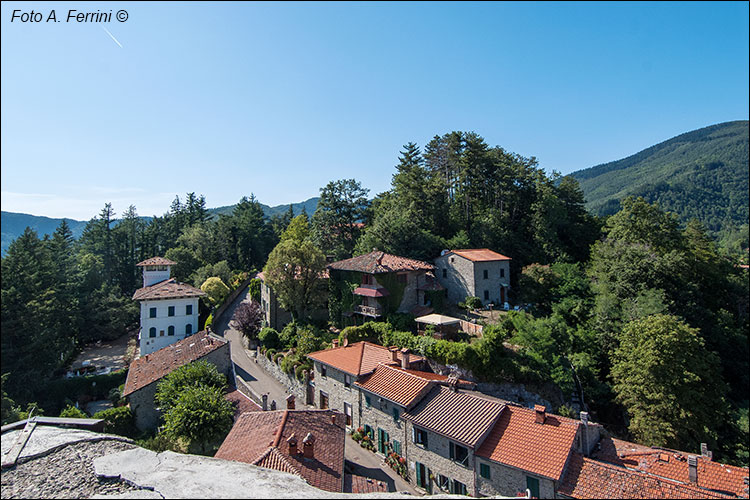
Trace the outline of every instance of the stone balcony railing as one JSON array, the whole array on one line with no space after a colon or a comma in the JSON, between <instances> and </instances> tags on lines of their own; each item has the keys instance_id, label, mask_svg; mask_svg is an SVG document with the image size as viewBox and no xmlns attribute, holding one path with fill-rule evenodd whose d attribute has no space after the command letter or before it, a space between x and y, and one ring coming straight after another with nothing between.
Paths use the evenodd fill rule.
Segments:
<instances>
[{"instance_id":1,"label":"stone balcony railing","mask_svg":"<svg viewBox=\"0 0 750 500\"><path fill-rule=\"evenodd\" d=\"M383 312L382 307L376 306L357 305L353 307L353 312L367 316L376 317L382 316Z\"/></svg>"}]
</instances>

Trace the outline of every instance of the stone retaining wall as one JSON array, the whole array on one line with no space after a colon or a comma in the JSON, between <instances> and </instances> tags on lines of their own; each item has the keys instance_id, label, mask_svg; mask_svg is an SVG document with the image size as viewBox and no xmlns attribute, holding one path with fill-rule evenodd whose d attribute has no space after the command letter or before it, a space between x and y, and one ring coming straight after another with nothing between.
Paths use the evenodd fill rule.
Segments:
<instances>
[{"instance_id":1,"label":"stone retaining wall","mask_svg":"<svg viewBox=\"0 0 750 500\"><path fill-rule=\"evenodd\" d=\"M217 310L214 314L212 321L214 325L218 324L222 316L228 307L232 304L239 294L243 292L249 285L250 281L256 277L254 276L245 280L234 290L230 293L224 302Z\"/></svg>"},{"instance_id":2,"label":"stone retaining wall","mask_svg":"<svg viewBox=\"0 0 750 500\"><path fill-rule=\"evenodd\" d=\"M282 371L280 366L267 358L265 355L260 353L260 346L256 350L256 358L259 365L269 374L286 387L289 392L295 396L298 408L303 408L306 400L306 384L298 380L294 374L288 374ZM276 401L277 409L281 409L286 407L286 401Z\"/></svg>"}]
</instances>

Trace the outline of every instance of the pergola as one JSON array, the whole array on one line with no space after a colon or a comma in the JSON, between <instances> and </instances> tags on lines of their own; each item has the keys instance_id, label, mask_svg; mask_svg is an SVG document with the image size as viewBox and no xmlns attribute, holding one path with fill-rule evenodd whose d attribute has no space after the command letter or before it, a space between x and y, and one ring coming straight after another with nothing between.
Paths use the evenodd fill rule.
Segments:
<instances>
[{"instance_id":1,"label":"pergola","mask_svg":"<svg viewBox=\"0 0 750 500\"><path fill-rule=\"evenodd\" d=\"M431 325L435 326L435 333L433 336L440 339L452 337L459 332L461 320L457 318L433 313L423 316L415 318L415 320L418 324L418 332L423 335L426 331L426 325Z\"/></svg>"}]
</instances>

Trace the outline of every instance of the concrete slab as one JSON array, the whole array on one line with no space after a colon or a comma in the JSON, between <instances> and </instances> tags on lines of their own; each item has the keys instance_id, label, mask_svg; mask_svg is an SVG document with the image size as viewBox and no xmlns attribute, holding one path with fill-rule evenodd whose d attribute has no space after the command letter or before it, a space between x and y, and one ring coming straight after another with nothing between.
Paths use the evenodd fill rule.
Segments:
<instances>
[{"instance_id":1,"label":"concrete slab","mask_svg":"<svg viewBox=\"0 0 750 500\"><path fill-rule=\"evenodd\" d=\"M89 498L93 499L106 499L110 500L115 499L158 499L162 500L164 497L158 493L150 490L139 490L113 495L94 494Z\"/></svg>"},{"instance_id":2,"label":"concrete slab","mask_svg":"<svg viewBox=\"0 0 750 500\"><path fill-rule=\"evenodd\" d=\"M132 440L119 436L99 433L76 429L69 429L52 426L37 425L21 452L18 460L21 462L50 452L62 446L83 441L96 441L110 439L132 443ZM0 445L3 457L17 441L22 431L17 429L3 434Z\"/></svg>"}]
</instances>

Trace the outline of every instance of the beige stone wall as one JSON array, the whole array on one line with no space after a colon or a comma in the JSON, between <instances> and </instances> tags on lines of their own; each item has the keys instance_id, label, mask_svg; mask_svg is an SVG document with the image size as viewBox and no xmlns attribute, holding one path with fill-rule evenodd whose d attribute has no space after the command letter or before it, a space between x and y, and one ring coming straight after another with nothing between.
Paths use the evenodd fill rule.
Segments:
<instances>
[{"instance_id":1,"label":"beige stone wall","mask_svg":"<svg viewBox=\"0 0 750 500\"><path fill-rule=\"evenodd\" d=\"M412 423L407 421L406 430L408 438L407 459L409 466L409 481L416 486L416 461L424 464L435 477L432 486L434 494L441 492L436 482L438 473L461 482L466 486L468 495L473 495L475 483L474 460L473 450L469 447L467 467L460 465L450 459L449 445L450 440L427 429L428 440L428 447L426 448L419 444L414 443L412 439Z\"/></svg>"},{"instance_id":2,"label":"beige stone wall","mask_svg":"<svg viewBox=\"0 0 750 500\"><path fill-rule=\"evenodd\" d=\"M454 303L462 301L468 296L474 295L475 286L474 281L474 269L471 261L457 255L453 254L439 257L435 259L436 269L435 273L439 281L447 290L448 300ZM443 270L446 270L446 277L443 277Z\"/></svg>"},{"instance_id":3,"label":"beige stone wall","mask_svg":"<svg viewBox=\"0 0 750 500\"><path fill-rule=\"evenodd\" d=\"M358 427L366 424L372 427L374 431L376 450L378 450L379 440L378 429L382 429L389 434L389 441L398 440L401 445L401 452L402 456L406 456L407 450L407 445L406 422L400 418L401 414L405 411L403 407L367 391L360 389L361 395L361 414ZM399 418L396 422L393 417L393 407L399 410ZM371 407L367 407L365 396L369 396L371 403Z\"/></svg>"},{"instance_id":4,"label":"beige stone wall","mask_svg":"<svg viewBox=\"0 0 750 500\"><path fill-rule=\"evenodd\" d=\"M550 479L523 471L509 466L505 466L482 458L477 458L476 468L478 496L514 496L519 492L524 492L527 488L527 477L532 477L539 480L540 498L555 498L555 487L554 482ZM490 468L490 478L489 480L480 476L480 463L488 464Z\"/></svg>"},{"instance_id":5,"label":"beige stone wall","mask_svg":"<svg viewBox=\"0 0 750 500\"><path fill-rule=\"evenodd\" d=\"M501 287L508 287L510 283L509 278L509 261L491 261L489 262L474 262L474 295L480 298L485 305L491 302L502 305L501 298ZM489 291L489 299L485 299L484 291ZM484 271L487 270L488 278L484 280ZM504 269L504 276L501 278L501 269ZM508 301L506 288L505 301Z\"/></svg>"},{"instance_id":6,"label":"beige stone wall","mask_svg":"<svg viewBox=\"0 0 750 500\"><path fill-rule=\"evenodd\" d=\"M324 378L321 371L321 363L314 361L314 368L315 373L314 380L314 406L320 409L320 392L322 391L328 394L328 407L344 414L344 403L349 403L352 407L352 427L358 427L359 391L354 385L356 378L352 376L352 383L350 387L345 387L344 372L326 365L326 375Z\"/></svg>"}]
</instances>

